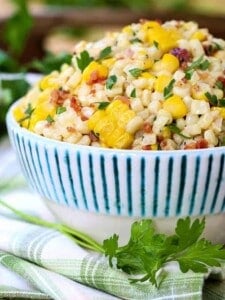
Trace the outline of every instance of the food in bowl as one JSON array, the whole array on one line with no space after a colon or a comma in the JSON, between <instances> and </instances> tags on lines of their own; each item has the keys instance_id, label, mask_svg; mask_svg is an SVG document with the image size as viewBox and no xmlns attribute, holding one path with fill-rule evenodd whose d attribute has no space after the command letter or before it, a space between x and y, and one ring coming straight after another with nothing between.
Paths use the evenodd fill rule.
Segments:
<instances>
[{"instance_id":1,"label":"food in bowl","mask_svg":"<svg viewBox=\"0 0 225 300\"><path fill-rule=\"evenodd\" d=\"M194 22L174 21L163 22L143 20L138 23L124 27L120 32L108 32L104 38L96 42L81 42L75 46L74 54L70 65L63 65L60 71L55 71L41 79L17 105L14 109L14 116L20 125L39 135L52 139L63 141L75 144L118 149L147 150L180 150L218 147L225 145L225 41L212 36L207 29L201 28Z\"/></svg>"}]
</instances>

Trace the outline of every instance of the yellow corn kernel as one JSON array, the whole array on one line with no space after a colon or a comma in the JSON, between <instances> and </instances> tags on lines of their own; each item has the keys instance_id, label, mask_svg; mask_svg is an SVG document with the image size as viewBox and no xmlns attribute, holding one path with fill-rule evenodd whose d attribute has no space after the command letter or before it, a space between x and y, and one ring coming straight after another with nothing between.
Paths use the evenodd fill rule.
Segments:
<instances>
[{"instance_id":1,"label":"yellow corn kernel","mask_svg":"<svg viewBox=\"0 0 225 300\"><path fill-rule=\"evenodd\" d=\"M191 89L191 97L196 100L201 100L208 101L207 96L206 98L205 92L202 91L198 85L193 85Z\"/></svg>"},{"instance_id":2,"label":"yellow corn kernel","mask_svg":"<svg viewBox=\"0 0 225 300\"><path fill-rule=\"evenodd\" d=\"M198 39L200 41L204 41L206 38L206 33L204 31L200 30L196 31L191 37L191 39Z\"/></svg>"},{"instance_id":3,"label":"yellow corn kernel","mask_svg":"<svg viewBox=\"0 0 225 300\"><path fill-rule=\"evenodd\" d=\"M82 80L88 83L89 81L90 83L92 79L91 77L94 71L95 73L96 71L96 76L100 79L102 79L107 78L108 74L108 68L105 66L95 61L92 61L85 69L83 72L82 76Z\"/></svg>"},{"instance_id":4,"label":"yellow corn kernel","mask_svg":"<svg viewBox=\"0 0 225 300\"><path fill-rule=\"evenodd\" d=\"M49 116L53 117L55 114L55 107L52 103L48 102L39 103L37 107L36 106L30 118L29 123L29 130L33 131L35 126L38 121L45 120Z\"/></svg>"},{"instance_id":5,"label":"yellow corn kernel","mask_svg":"<svg viewBox=\"0 0 225 300\"><path fill-rule=\"evenodd\" d=\"M105 110L97 110L90 118L87 123L89 129L94 131L97 135L98 134L101 145L104 146L114 148L129 148L133 141L134 136L126 131L126 124L136 116L135 112L131 110L127 104L118 99L113 101L109 104Z\"/></svg>"},{"instance_id":6,"label":"yellow corn kernel","mask_svg":"<svg viewBox=\"0 0 225 300\"><path fill-rule=\"evenodd\" d=\"M98 110L89 118L88 123L88 127L90 130L94 130L95 125L104 118L105 114L105 111L103 110Z\"/></svg>"},{"instance_id":7,"label":"yellow corn kernel","mask_svg":"<svg viewBox=\"0 0 225 300\"><path fill-rule=\"evenodd\" d=\"M155 76L148 72L143 72L140 77L148 79L152 78L153 80L155 77Z\"/></svg>"},{"instance_id":8,"label":"yellow corn kernel","mask_svg":"<svg viewBox=\"0 0 225 300\"><path fill-rule=\"evenodd\" d=\"M147 39L150 44L152 44L157 41L159 49L163 51L164 53L167 52L173 48L177 46L177 42L180 37L178 30L172 29L167 29L160 26L156 26L153 28L148 29Z\"/></svg>"},{"instance_id":9,"label":"yellow corn kernel","mask_svg":"<svg viewBox=\"0 0 225 300\"><path fill-rule=\"evenodd\" d=\"M143 23L142 28L144 30L148 30L152 28L159 27L161 26L159 22L155 21L147 21Z\"/></svg>"},{"instance_id":10,"label":"yellow corn kernel","mask_svg":"<svg viewBox=\"0 0 225 300\"><path fill-rule=\"evenodd\" d=\"M113 101L109 104L111 105L108 105L106 109L106 113L116 117L116 118L122 113L129 109L128 105L120 100L118 99Z\"/></svg>"},{"instance_id":11,"label":"yellow corn kernel","mask_svg":"<svg viewBox=\"0 0 225 300\"><path fill-rule=\"evenodd\" d=\"M133 33L133 31L130 25L126 25L128 26L123 27L122 32L124 33L128 33L126 34L132 35Z\"/></svg>"},{"instance_id":12,"label":"yellow corn kernel","mask_svg":"<svg viewBox=\"0 0 225 300\"><path fill-rule=\"evenodd\" d=\"M156 62L153 66L153 71L157 72L162 71L167 71L171 73L174 73L179 67L179 61L176 56L175 56L171 54L167 53L168 54L164 54L162 59Z\"/></svg>"},{"instance_id":13,"label":"yellow corn kernel","mask_svg":"<svg viewBox=\"0 0 225 300\"><path fill-rule=\"evenodd\" d=\"M166 139L171 138L171 132L169 128L165 126L164 126L161 132L161 133L164 139L165 138Z\"/></svg>"},{"instance_id":14,"label":"yellow corn kernel","mask_svg":"<svg viewBox=\"0 0 225 300\"><path fill-rule=\"evenodd\" d=\"M164 109L170 113L172 115L173 119L178 119L183 117L188 113L188 109L186 105L180 96L174 95L167 99L163 102L163 109Z\"/></svg>"},{"instance_id":15,"label":"yellow corn kernel","mask_svg":"<svg viewBox=\"0 0 225 300\"><path fill-rule=\"evenodd\" d=\"M149 59L145 59L144 62L144 66L143 64L144 69L150 69L153 65L153 61L152 60L148 58Z\"/></svg>"},{"instance_id":16,"label":"yellow corn kernel","mask_svg":"<svg viewBox=\"0 0 225 300\"><path fill-rule=\"evenodd\" d=\"M219 111L222 118L225 119L225 107L214 107L211 109Z\"/></svg>"},{"instance_id":17,"label":"yellow corn kernel","mask_svg":"<svg viewBox=\"0 0 225 300\"><path fill-rule=\"evenodd\" d=\"M58 76L58 72L55 71L50 74L44 77L40 80L39 85L40 89L43 90L50 88L52 89L56 89L60 87L59 83L57 82Z\"/></svg>"},{"instance_id":18,"label":"yellow corn kernel","mask_svg":"<svg viewBox=\"0 0 225 300\"><path fill-rule=\"evenodd\" d=\"M158 150L158 145L157 144L153 144L152 146L151 144L151 150Z\"/></svg>"},{"instance_id":19,"label":"yellow corn kernel","mask_svg":"<svg viewBox=\"0 0 225 300\"><path fill-rule=\"evenodd\" d=\"M172 78L172 77L168 75L162 75L164 74L160 75L156 78L156 79L154 83L154 87L155 91L159 92L163 92L165 87L169 84Z\"/></svg>"},{"instance_id":20,"label":"yellow corn kernel","mask_svg":"<svg viewBox=\"0 0 225 300\"><path fill-rule=\"evenodd\" d=\"M110 58L102 60L102 65L108 68L111 68L114 63L115 63L116 59L114 58Z\"/></svg>"}]
</instances>

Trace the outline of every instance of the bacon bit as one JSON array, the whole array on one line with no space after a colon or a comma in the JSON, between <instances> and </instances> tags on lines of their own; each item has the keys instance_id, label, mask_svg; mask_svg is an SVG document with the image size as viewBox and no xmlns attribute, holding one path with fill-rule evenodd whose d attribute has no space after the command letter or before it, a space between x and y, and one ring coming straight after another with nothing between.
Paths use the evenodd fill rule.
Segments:
<instances>
[{"instance_id":1,"label":"bacon bit","mask_svg":"<svg viewBox=\"0 0 225 300\"><path fill-rule=\"evenodd\" d=\"M142 150L152 150L151 145L144 145L143 147L142 145Z\"/></svg>"},{"instance_id":2,"label":"bacon bit","mask_svg":"<svg viewBox=\"0 0 225 300\"><path fill-rule=\"evenodd\" d=\"M80 104L74 96L73 95L70 101L70 107L74 109L76 111L74 112L80 113L81 109L81 105Z\"/></svg>"},{"instance_id":3,"label":"bacon bit","mask_svg":"<svg viewBox=\"0 0 225 300\"><path fill-rule=\"evenodd\" d=\"M197 149L208 148L208 144L207 140L203 139L198 139L200 140L196 141L196 147Z\"/></svg>"},{"instance_id":4,"label":"bacon bit","mask_svg":"<svg viewBox=\"0 0 225 300\"><path fill-rule=\"evenodd\" d=\"M96 142L99 141L99 137L92 131L88 134L90 139L92 142Z\"/></svg>"},{"instance_id":5,"label":"bacon bit","mask_svg":"<svg viewBox=\"0 0 225 300\"><path fill-rule=\"evenodd\" d=\"M149 124L151 123L147 123L147 122L143 124L143 131L146 133L151 133L152 131L152 125Z\"/></svg>"},{"instance_id":6,"label":"bacon bit","mask_svg":"<svg viewBox=\"0 0 225 300\"><path fill-rule=\"evenodd\" d=\"M125 57L132 58L134 53L130 48L128 49L126 49L124 53Z\"/></svg>"},{"instance_id":7,"label":"bacon bit","mask_svg":"<svg viewBox=\"0 0 225 300\"><path fill-rule=\"evenodd\" d=\"M224 89L225 87L225 77L221 76L220 75L217 79L217 81L220 81L223 85Z\"/></svg>"},{"instance_id":8,"label":"bacon bit","mask_svg":"<svg viewBox=\"0 0 225 300\"><path fill-rule=\"evenodd\" d=\"M50 97L50 101L56 105L58 106L62 106L65 100L69 98L70 97L70 93L66 91L62 90L56 90L56 89L52 91Z\"/></svg>"},{"instance_id":9,"label":"bacon bit","mask_svg":"<svg viewBox=\"0 0 225 300\"><path fill-rule=\"evenodd\" d=\"M89 119L89 118L82 113L82 110L81 113L80 117L82 121L85 121Z\"/></svg>"},{"instance_id":10,"label":"bacon bit","mask_svg":"<svg viewBox=\"0 0 225 300\"><path fill-rule=\"evenodd\" d=\"M90 78L87 82L88 85L93 85L91 84L99 83L105 80L106 78L107 77L102 77L100 76L98 71L97 70L93 71L90 75Z\"/></svg>"},{"instance_id":11,"label":"bacon bit","mask_svg":"<svg viewBox=\"0 0 225 300\"><path fill-rule=\"evenodd\" d=\"M76 131L77 130L73 127L69 126L67 127L67 131L71 133L75 133Z\"/></svg>"}]
</instances>

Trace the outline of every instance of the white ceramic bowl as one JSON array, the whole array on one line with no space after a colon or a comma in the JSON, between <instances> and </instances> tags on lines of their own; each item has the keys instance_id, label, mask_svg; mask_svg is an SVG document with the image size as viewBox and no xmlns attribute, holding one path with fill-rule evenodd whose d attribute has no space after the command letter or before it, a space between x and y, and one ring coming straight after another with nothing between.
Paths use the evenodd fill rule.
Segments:
<instances>
[{"instance_id":1,"label":"white ceramic bowl","mask_svg":"<svg viewBox=\"0 0 225 300\"><path fill-rule=\"evenodd\" d=\"M113 233L119 233L122 241L127 240L130 225L134 220L142 218L153 218L157 227L164 232L172 232L177 218L185 216L198 217L206 216L206 237L216 242L225 242L225 147L194 150L152 151L118 150L76 145L49 139L35 134L19 126L13 117L11 107L7 116L7 125L12 144L16 151L25 176L32 187L41 195L60 221L91 234L94 238L101 240Z\"/></svg>"}]
</instances>

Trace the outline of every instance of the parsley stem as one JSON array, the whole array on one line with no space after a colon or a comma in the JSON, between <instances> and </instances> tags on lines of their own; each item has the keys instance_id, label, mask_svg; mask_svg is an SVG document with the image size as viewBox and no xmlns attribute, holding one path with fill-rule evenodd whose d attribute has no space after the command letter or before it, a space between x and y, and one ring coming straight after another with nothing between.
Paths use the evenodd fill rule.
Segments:
<instances>
[{"instance_id":1,"label":"parsley stem","mask_svg":"<svg viewBox=\"0 0 225 300\"><path fill-rule=\"evenodd\" d=\"M102 246L96 241L86 234L79 231L66 225L62 224L54 223L47 221L35 216L32 216L21 211L16 209L5 202L1 200L0 199L0 204L10 210L17 215L17 216L26 221L33 224L47 227L58 231L74 240L76 243L86 248L97 252L104 253L104 250Z\"/></svg>"}]
</instances>

